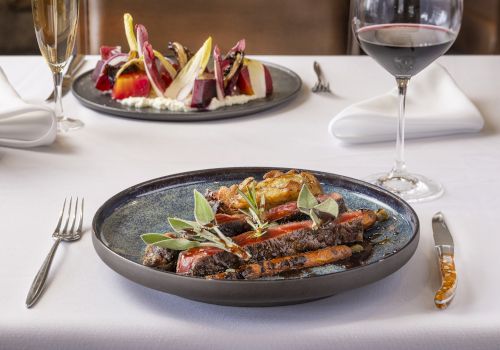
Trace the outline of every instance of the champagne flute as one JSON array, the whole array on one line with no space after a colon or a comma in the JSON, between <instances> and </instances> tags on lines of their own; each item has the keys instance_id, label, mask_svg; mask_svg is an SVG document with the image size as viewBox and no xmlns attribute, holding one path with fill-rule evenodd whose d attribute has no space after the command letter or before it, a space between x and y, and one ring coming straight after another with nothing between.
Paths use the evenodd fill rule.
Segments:
<instances>
[{"instance_id":1,"label":"champagne flute","mask_svg":"<svg viewBox=\"0 0 500 350\"><path fill-rule=\"evenodd\" d=\"M62 91L63 71L73 50L77 28L79 0L32 0L32 8L35 31L40 51L47 62L53 74L54 88L55 114L57 118L58 130L62 132L79 129L84 125L82 121L64 116L62 102Z\"/></svg>"},{"instance_id":2,"label":"champagne flute","mask_svg":"<svg viewBox=\"0 0 500 350\"><path fill-rule=\"evenodd\" d=\"M449 49L453 43L460 29L463 9L463 0L354 0L355 4L353 22L353 29L362 49L384 68L396 78L399 97L399 109L396 145L397 152L393 168L389 173L371 175L367 180L389 190L410 202L416 202L434 199L442 195L443 189L440 184L422 175L407 172L404 154L405 102L407 87L411 77L417 74Z\"/></svg>"}]
</instances>

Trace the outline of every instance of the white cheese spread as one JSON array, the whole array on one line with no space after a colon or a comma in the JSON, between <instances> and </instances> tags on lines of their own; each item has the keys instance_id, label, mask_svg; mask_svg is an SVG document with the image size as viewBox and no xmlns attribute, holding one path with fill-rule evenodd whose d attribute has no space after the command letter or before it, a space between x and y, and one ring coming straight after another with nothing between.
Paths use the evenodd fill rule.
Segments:
<instances>
[{"instance_id":1,"label":"white cheese spread","mask_svg":"<svg viewBox=\"0 0 500 350\"><path fill-rule=\"evenodd\" d=\"M149 98L145 97L129 97L118 101L120 103L125 106L137 108L144 108L151 107L160 110L167 110L177 112L185 112L198 110L195 108L190 107L191 99L187 99L185 102L164 97ZM243 104L258 98L256 95L234 95L232 96L226 96L222 101L214 97L206 109L210 110L215 110L227 106Z\"/></svg>"}]
</instances>

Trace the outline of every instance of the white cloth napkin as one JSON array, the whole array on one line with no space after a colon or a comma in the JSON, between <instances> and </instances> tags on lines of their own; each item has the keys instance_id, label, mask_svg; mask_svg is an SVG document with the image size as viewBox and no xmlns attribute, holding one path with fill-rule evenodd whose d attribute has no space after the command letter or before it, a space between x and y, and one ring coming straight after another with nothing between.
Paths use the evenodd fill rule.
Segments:
<instances>
[{"instance_id":1,"label":"white cloth napkin","mask_svg":"<svg viewBox=\"0 0 500 350\"><path fill-rule=\"evenodd\" d=\"M467 97L458 87L446 69L435 63L413 78L408 85L406 104L405 131L405 138L415 138L436 136L479 131L483 128L484 121L479 111ZM396 140L397 116L399 105L396 87L388 93L356 103L346 108L333 118L329 125L329 131L336 138L347 143L361 143Z\"/></svg>"},{"instance_id":2,"label":"white cloth napkin","mask_svg":"<svg viewBox=\"0 0 500 350\"><path fill-rule=\"evenodd\" d=\"M0 146L24 148L46 145L53 143L56 137L57 127L57 122L53 111L49 108L44 106L29 104L23 101L16 91L11 85L1 67L0 68Z\"/></svg>"}]
</instances>

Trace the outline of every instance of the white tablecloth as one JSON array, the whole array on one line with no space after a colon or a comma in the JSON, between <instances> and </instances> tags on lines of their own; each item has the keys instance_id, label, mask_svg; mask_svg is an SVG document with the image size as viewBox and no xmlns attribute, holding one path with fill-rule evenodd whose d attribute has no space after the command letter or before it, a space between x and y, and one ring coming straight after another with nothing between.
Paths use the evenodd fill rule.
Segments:
<instances>
[{"instance_id":1,"label":"white tablecloth","mask_svg":"<svg viewBox=\"0 0 500 350\"><path fill-rule=\"evenodd\" d=\"M451 73L459 85L485 116L487 128L479 134L407 142L408 168L443 182L447 193L439 200L414 206L421 220L421 238L417 251L408 264L392 275L373 284L326 299L299 305L268 308L236 308L202 304L142 287L116 274L101 261L92 247L90 226L93 214L106 199L127 187L152 178L195 169L245 165L297 167L321 170L360 178L370 173L388 170L392 164L394 144L386 143L343 147L328 134L327 125L334 115L353 102L385 92L394 85L394 80L368 57L298 57L261 57L288 67L300 74L304 84L300 97L287 105L261 114L231 120L194 123L145 122L108 116L83 108L70 93L64 99L65 113L82 119L87 125L80 131L60 136L53 146L28 150L0 148L0 349L121 349L227 349L305 349L491 349L500 347L500 282L496 249L500 246L498 230L500 155L500 57L444 57L439 60ZM86 196L85 234L81 241L59 246L44 296L32 310L25 309L24 300L33 278L52 243L51 236L64 196ZM433 295L439 280L430 222L432 214L439 210L444 212L454 236L459 284L457 295L449 309L440 312L433 306ZM0 57L0 64L15 87L28 100L42 100L50 91L51 77L41 57ZM321 63L334 91L334 96L311 94L310 89L315 80L311 64L315 59Z\"/></svg>"}]
</instances>

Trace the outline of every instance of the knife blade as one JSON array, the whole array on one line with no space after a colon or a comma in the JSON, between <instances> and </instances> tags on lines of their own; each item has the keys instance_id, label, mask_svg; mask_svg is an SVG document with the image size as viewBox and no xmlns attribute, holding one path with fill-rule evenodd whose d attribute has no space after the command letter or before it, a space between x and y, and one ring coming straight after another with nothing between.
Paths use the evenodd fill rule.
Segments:
<instances>
[{"instance_id":1,"label":"knife blade","mask_svg":"<svg viewBox=\"0 0 500 350\"><path fill-rule=\"evenodd\" d=\"M78 72L78 70L82 67L85 62L85 56L80 54L71 57L66 72L63 77L62 88L62 96L64 96L70 91L73 78L74 78L74 74ZM52 101L54 98L54 90L51 94L45 101Z\"/></svg>"},{"instance_id":2,"label":"knife blade","mask_svg":"<svg viewBox=\"0 0 500 350\"><path fill-rule=\"evenodd\" d=\"M455 295L457 284L457 279L454 258L454 244L452 236L445 222L444 216L440 211L433 216L432 221L433 234L436 248L438 254L441 277L442 280L440 289L435 293L434 302L437 308L444 309L448 307Z\"/></svg>"}]
</instances>

